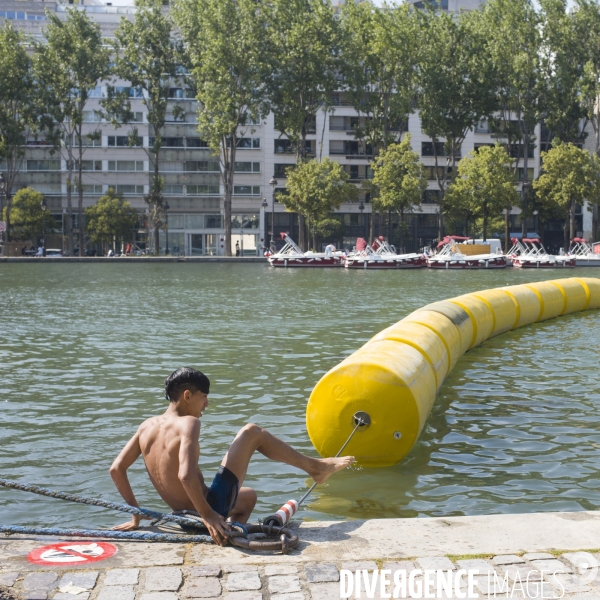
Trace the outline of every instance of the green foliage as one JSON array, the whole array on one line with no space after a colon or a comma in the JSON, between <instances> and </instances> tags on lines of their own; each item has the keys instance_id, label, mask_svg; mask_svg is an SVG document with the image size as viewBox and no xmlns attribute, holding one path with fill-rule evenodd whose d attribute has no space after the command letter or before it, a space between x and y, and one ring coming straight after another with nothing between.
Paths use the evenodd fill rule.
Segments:
<instances>
[{"instance_id":1,"label":"green foliage","mask_svg":"<svg viewBox=\"0 0 600 600\"><path fill-rule=\"evenodd\" d=\"M411 143L411 137L408 133L402 142L390 145L387 149L382 151L379 155L371 164L372 169L374 174L372 184L377 191L376 195L372 198L373 209L377 211L391 211L401 213L408 211L420 204L423 193L427 187L427 182L422 164L419 155L412 150Z\"/></svg>"},{"instance_id":2,"label":"green foliage","mask_svg":"<svg viewBox=\"0 0 600 600\"><path fill-rule=\"evenodd\" d=\"M339 88L338 76L340 65L341 38L339 25L327 0L274 0L270 3L269 26L266 32L268 37L270 74L266 83L266 91L270 106L276 116L278 129L296 144L298 161L303 160L306 155L305 139L319 110L330 106L332 93Z\"/></svg>"},{"instance_id":3,"label":"green foliage","mask_svg":"<svg viewBox=\"0 0 600 600\"><path fill-rule=\"evenodd\" d=\"M231 255L231 209L236 150L241 138L253 132L248 123L268 114L264 82L270 71L266 62L265 17L263 10L258 10L255 0L178 0L174 13L183 35L186 52L191 64L197 99L199 103L198 120L198 129L215 155L221 158L221 176L225 193L224 203L225 221L225 250L227 255Z\"/></svg>"},{"instance_id":4,"label":"green foliage","mask_svg":"<svg viewBox=\"0 0 600 600\"><path fill-rule=\"evenodd\" d=\"M37 237L52 230L54 225L54 220L48 209L44 210L42 208L43 194L29 187L21 189L14 195L11 208L12 230L12 234L15 239L22 240L33 240ZM4 218L8 210L4 209Z\"/></svg>"},{"instance_id":5,"label":"green foliage","mask_svg":"<svg viewBox=\"0 0 600 600\"><path fill-rule=\"evenodd\" d=\"M339 217L331 216L316 221L315 228L318 237L324 242L336 242L343 239L345 232L345 226L343 221Z\"/></svg>"},{"instance_id":6,"label":"green foliage","mask_svg":"<svg viewBox=\"0 0 600 600\"><path fill-rule=\"evenodd\" d=\"M111 187L106 194L99 199L95 205L86 208L85 213L86 222L85 229L92 242L99 243L112 243L115 239L125 241L130 240L132 235L132 229L138 221L138 214L128 201L124 200L120 194L116 194Z\"/></svg>"},{"instance_id":7,"label":"green foliage","mask_svg":"<svg viewBox=\"0 0 600 600\"><path fill-rule=\"evenodd\" d=\"M546 198L563 212L570 208L572 203L583 204L584 200L597 203L600 199L600 161L596 156L592 156L586 151L580 149L572 143L555 142L550 150L541 154L543 171L537 180L533 182L533 186L539 196Z\"/></svg>"},{"instance_id":8,"label":"green foliage","mask_svg":"<svg viewBox=\"0 0 600 600\"><path fill-rule=\"evenodd\" d=\"M278 196L285 206L286 210L298 213L311 220L313 223L328 216L344 202L353 201L357 196L357 188L353 185L347 183L348 175L343 169L340 164L326 157L321 163L314 159L299 164L292 169L287 169L287 186L288 194Z\"/></svg>"},{"instance_id":9,"label":"green foliage","mask_svg":"<svg viewBox=\"0 0 600 600\"><path fill-rule=\"evenodd\" d=\"M73 255L72 202L73 171L78 157L78 181L82 178L81 164L84 152L83 116L91 91L96 87L97 83L108 75L110 54L103 42L100 25L89 18L87 12L73 8L67 10L66 19L62 21L58 15L47 11L49 23L44 32L45 40L35 42L34 73L41 92L40 102L43 109L42 123L47 130L47 139L53 143L56 149L60 148L67 162L67 233L69 254ZM79 185L78 204L79 220L83 221L83 190ZM84 245L83 229L80 228L79 240L80 248Z\"/></svg>"},{"instance_id":10,"label":"green foliage","mask_svg":"<svg viewBox=\"0 0 600 600\"><path fill-rule=\"evenodd\" d=\"M504 209L513 205L518 201L518 194L515 188L514 179L510 171L511 160L503 147L496 143L494 147L484 146L471 152L458 163L458 174L449 189L447 195L447 202L456 208L464 210L467 215L474 219L482 219L483 240L487 238L488 219L498 216Z\"/></svg>"},{"instance_id":11,"label":"green foliage","mask_svg":"<svg viewBox=\"0 0 600 600\"><path fill-rule=\"evenodd\" d=\"M343 72L353 106L357 112L366 118L356 129L356 136L372 148L374 153L400 140L409 116L412 112L419 82L418 74L419 58L419 14L407 4L378 7L370 2L348 2L343 7L341 23L343 39Z\"/></svg>"}]
</instances>

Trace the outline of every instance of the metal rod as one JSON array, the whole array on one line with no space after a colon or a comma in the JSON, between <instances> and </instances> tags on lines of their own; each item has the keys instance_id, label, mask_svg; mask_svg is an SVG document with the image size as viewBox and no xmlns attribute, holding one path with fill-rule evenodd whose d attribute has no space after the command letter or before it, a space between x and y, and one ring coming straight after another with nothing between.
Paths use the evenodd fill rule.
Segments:
<instances>
[{"instance_id":1,"label":"metal rod","mask_svg":"<svg viewBox=\"0 0 600 600\"><path fill-rule=\"evenodd\" d=\"M358 429L362 426L366 424L362 417L354 416L357 422L355 428L335 456L335 457L339 457L341 453L346 447ZM315 482L303 496L298 502L298 506L300 506L310 494L318 484Z\"/></svg>"}]
</instances>

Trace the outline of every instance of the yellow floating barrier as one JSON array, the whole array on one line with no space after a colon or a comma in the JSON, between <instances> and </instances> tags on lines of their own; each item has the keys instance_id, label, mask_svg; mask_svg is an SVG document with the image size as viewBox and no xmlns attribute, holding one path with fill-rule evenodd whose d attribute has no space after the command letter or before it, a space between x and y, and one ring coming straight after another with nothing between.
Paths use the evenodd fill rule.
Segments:
<instances>
[{"instance_id":1,"label":"yellow floating barrier","mask_svg":"<svg viewBox=\"0 0 600 600\"><path fill-rule=\"evenodd\" d=\"M580 311L600 308L600 279L584 278L568 278L479 291L425 306L378 334L322 377L311 394L306 411L307 429L312 443L322 456L334 456L343 445L355 424L354 415L358 412L368 413L371 425L358 431L345 449L345 454L354 455L360 465L370 467L395 465L406 456L416 442L430 413L436 396L445 378L463 354L491 337L529 324Z\"/></svg>"}]
</instances>

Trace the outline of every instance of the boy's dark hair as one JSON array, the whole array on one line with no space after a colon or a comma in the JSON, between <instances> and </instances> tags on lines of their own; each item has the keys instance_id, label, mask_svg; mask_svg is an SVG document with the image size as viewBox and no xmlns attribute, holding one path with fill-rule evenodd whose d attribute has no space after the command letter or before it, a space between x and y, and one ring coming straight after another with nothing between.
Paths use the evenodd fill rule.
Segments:
<instances>
[{"instance_id":1,"label":"boy's dark hair","mask_svg":"<svg viewBox=\"0 0 600 600\"><path fill-rule=\"evenodd\" d=\"M177 402L182 393L187 389L193 388L207 394L209 393L210 382L206 375L195 369L186 367L182 367L170 374L165 380L165 398L171 402Z\"/></svg>"}]
</instances>

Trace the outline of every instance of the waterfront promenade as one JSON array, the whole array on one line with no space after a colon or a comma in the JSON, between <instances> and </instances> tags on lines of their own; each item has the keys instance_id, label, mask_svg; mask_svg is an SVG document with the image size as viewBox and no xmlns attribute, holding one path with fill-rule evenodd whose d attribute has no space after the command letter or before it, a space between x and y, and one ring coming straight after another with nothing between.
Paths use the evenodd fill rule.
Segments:
<instances>
[{"instance_id":1,"label":"waterfront promenade","mask_svg":"<svg viewBox=\"0 0 600 600\"><path fill-rule=\"evenodd\" d=\"M412 570L479 570L475 580L475 591L479 597L506 597L493 582L493 571L502 581L508 575L513 597L524 597L514 586L515 578L543 581L544 597L555 598L563 596L569 600L600 600L600 578L596 570L582 572L581 551L589 551L600 563L600 511L593 512L512 514L481 516L296 523L301 542L289 555L249 552L233 547L220 548L205 544L154 544L138 542L115 542L118 552L104 561L64 565L59 563L33 564L26 558L33 549L64 540L15 536L0 539L0 598L34 600L180 600L191 598L222 598L226 600L332 600L340 598L340 571L389 569L392 573L403 569L408 576Z\"/></svg>"}]
</instances>

